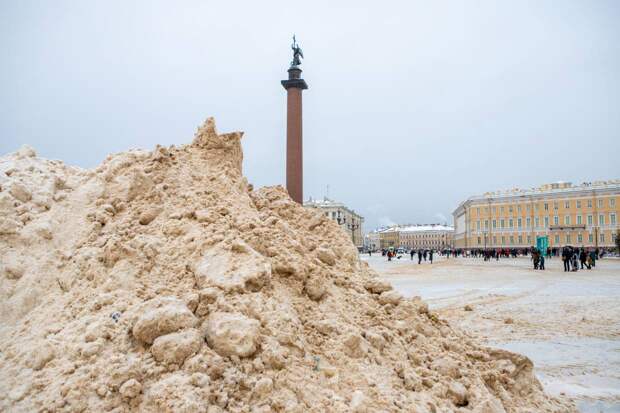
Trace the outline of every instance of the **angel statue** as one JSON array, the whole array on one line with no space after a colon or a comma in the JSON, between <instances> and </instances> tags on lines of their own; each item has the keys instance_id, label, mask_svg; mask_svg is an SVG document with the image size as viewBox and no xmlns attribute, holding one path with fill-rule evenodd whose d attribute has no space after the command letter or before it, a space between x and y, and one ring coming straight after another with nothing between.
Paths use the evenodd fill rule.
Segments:
<instances>
[{"instance_id":1,"label":"angel statue","mask_svg":"<svg viewBox=\"0 0 620 413\"><path fill-rule=\"evenodd\" d=\"M304 58L302 50L299 46L296 41L295 34L293 37L293 42L291 46L291 47L293 51L293 59L291 63L291 67L295 67L301 64L301 62L300 58Z\"/></svg>"}]
</instances>

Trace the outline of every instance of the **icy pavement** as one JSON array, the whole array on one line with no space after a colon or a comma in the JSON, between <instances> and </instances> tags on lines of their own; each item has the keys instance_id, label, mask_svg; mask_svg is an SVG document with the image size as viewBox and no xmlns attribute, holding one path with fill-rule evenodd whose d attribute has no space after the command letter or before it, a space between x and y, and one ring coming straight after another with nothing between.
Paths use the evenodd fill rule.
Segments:
<instances>
[{"instance_id":1,"label":"icy pavement","mask_svg":"<svg viewBox=\"0 0 620 413\"><path fill-rule=\"evenodd\" d=\"M360 256L386 279L390 280L396 289L407 296L419 295L439 314L490 345L525 354L534 361L536 373L548 393L573 398L582 412L620 412L620 259L600 259L595 269L564 273L561 260L557 258L546 260L546 271L533 271L529 258L503 259L486 262L479 258L435 259L435 263L411 261L408 255L389 263L384 256ZM466 304L474 311L465 311Z\"/></svg>"}]
</instances>

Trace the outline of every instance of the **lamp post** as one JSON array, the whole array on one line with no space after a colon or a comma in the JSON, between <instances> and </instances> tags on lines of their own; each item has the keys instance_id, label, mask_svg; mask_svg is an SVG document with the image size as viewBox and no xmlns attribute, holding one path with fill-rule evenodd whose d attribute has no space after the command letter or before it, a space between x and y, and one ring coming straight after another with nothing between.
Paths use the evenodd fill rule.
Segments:
<instances>
[{"instance_id":1,"label":"lamp post","mask_svg":"<svg viewBox=\"0 0 620 413\"><path fill-rule=\"evenodd\" d=\"M360 224L355 222L355 218L354 220L353 218L351 223L347 223L346 221L346 217L342 217L340 211L341 210L338 210L337 215L337 221L339 225L343 225L351 231L351 237L353 242L355 243L355 235L354 237L355 232L360 226Z\"/></svg>"}]
</instances>

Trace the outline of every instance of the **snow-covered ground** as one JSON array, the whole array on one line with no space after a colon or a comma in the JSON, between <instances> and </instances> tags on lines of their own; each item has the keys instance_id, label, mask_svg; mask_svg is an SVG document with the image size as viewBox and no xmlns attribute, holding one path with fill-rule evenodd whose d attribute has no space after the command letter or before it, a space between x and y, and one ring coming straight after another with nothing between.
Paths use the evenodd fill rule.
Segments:
<instances>
[{"instance_id":1,"label":"snow-covered ground","mask_svg":"<svg viewBox=\"0 0 620 413\"><path fill-rule=\"evenodd\" d=\"M611 258L598 261L595 269L564 273L561 260L557 258L546 260L546 271L534 271L528 258L504 259L485 262L479 258L455 258L446 259L435 256L435 263L411 261L407 254L389 263L385 257L373 254L360 256L393 284L396 289L407 296L419 295L439 314L488 344L525 354L534 361L537 375L549 393L574 398L582 412L620 412L620 260ZM473 310L465 311L466 304Z\"/></svg>"}]
</instances>

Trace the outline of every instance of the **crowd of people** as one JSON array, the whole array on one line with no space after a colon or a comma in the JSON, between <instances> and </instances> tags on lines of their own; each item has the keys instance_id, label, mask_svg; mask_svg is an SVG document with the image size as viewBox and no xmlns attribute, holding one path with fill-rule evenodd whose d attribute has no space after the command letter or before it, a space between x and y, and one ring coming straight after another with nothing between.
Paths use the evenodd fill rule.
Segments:
<instances>
[{"instance_id":1,"label":"crowd of people","mask_svg":"<svg viewBox=\"0 0 620 413\"><path fill-rule=\"evenodd\" d=\"M554 257L561 257L565 272L586 269L590 270L596 266L596 261L612 251L602 248L590 248L565 246L561 248L555 247L540 251L537 247L523 248L518 248L456 249L446 248L436 251L432 249L410 249L408 252L412 261L417 258L418 264L429 261L432 265L434 253L436 253L447 258L454 257L460 257L483 258L485 262L493 259L498 260L501 258L515 258L521 256L530 256L535 270L545 270L545 260ZM402 248L396 249L392 248L381 249L382 256L386 256L389 262L394 258L401 259L406 251ZM369 251L369 255L373 254Z\"/></svg>"}]
</instances>

